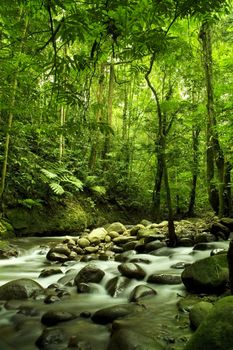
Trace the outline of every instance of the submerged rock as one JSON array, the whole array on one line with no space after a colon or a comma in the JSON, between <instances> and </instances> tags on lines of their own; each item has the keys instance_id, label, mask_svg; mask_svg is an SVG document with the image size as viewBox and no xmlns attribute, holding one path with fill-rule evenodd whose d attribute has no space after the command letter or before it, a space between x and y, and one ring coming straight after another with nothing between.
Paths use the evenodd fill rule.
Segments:
<instances>
[{"instance_id":1,"label":"submerged rock","mask_svg":"<svg viewBox=\"0 0 233 350\"><path fill-rule=\"evenodd\" d=\"M44 295L44 289L40 284L33 280L24 278L26 279L19 279L11 281L1 286L0 287L0 300L7 300L14 299L19 300L38 297L36 296L40 295Z\"/></svg>"},{"instance_id":2,"label":"submerged rock","mask_svg":"<svg viewBox=\"0 0 233 350\"><path fill-rule=\"evenodd\" d=\"M41 319L41 323L47 326L53 326L61 322L66 322L75 319L77 316L69 312L63 311L48 311L43 315Z\"/></svg>"},{"instance_id":3,"label":"submerged rock","mask_svg":"<svg viewBox=\"0 0 233 350\"><path fill-rule=\"evenodd\" d=\"M166 274L155 274L157 273L150 275L147 280L147 282L152 283L163 284L167 284L171 285L176 284L180 284L182 281L180 275Z\"/></svg>"},{"instance_id":4,"label":"submerged rock","mask_svg":"<svg viewBox=\"0 0 233 350\"><path fill-rule=\"evenodd\" d=\"M102 309L101 309L95 312L91 318L93 322L95 322L99 324L106 324L110 323L119 318L121 318L133 313L143 310L144 309L140 306L136 304L122 304L118 305L112 306Z\"/></svg>"},{"instance_id":5,"label":"submerged rock","mask_svg":"<svg viewBox=\"0 0 233 350\"><path fill-rule=\"evenodd\" d=\"M129 297L129 301L132 302L137 302L141 300L142 299L147 298L153 296L157 294L156 290L146 285L137 285L132 291Z\"/></svg>"}]
</instances>

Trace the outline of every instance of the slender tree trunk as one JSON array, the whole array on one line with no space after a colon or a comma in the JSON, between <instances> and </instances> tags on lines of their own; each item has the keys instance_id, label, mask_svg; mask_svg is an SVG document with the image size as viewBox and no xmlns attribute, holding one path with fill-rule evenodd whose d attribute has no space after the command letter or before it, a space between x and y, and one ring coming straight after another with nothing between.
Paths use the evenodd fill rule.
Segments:
<instances>
[{"instance_id":1,"label":"slender tree trunk","mask_svg":"<svg viewBox=\"0 0 233 350\"><path fill-rule=\"evenodd\" d=\"M233 240L231 240L229 244L229 246L227 254L228 265L229 273L229 284L231 292L232 295L233 293Z\"/></svg>"},{"instance_id":2,"label":"slender tree trunk","mask_svg":"<svg viewBox=\"0 0 233 350\"><path fill-rule=\"evenodd\" d=\"M189 205L187 215L192 216L194 215L194 211L196 195L196 191L197 181L199 169L199 158L198 154L199 148L199 140L200 128L195 126L194 125L192 132L193 155L193 161L192 180L192 185L190 195Z\"/></svg>"},{"instance_id":3,"label":"slender tree trunk","mask_svg":"<svg viewBox=\"0 0 233 350\"><path fill-rule=\"evenodd\" d=\"M65 150L65 139L63 131L64 126L65 122L65 118L66 112L64 106L61 106L60 113L60 123L61 131L59 145L59 162L62 162L64 156Z\"/></svg>"},{"instance_id":4,"label":"slender tree trunk","mask_svg":"<svg viewBox=\"0 0 233 350\"><path fill-rule=\"evenodd\" d=\"M12 82L11 99L9 110L10 110L8 118L6 135L5 139L4 152L3 164L2 166L1 177L0 198L1 208L3 211L3 198L5 190L6 185L7 171L8 159L10 144L10 138L13 120L14 115L13 111L15 106L16 101L16 97L18 82L17 72L16 72ZM23 48L23 39L25 38L27 30L28 24L28 17L26 16L22 33L22 37L18 52L19 54L22 52ZM21 6L20 9L19 17L19 21L20 23L23 19L23 6Z\"/></svg>"},{"instance_id":5,"label":"slender tree trunk","mask_svg":"<svg viewBox=\"0 0 233 350\"><path fill-rule=\"evenodd\" d=\"M208 22L204 22L201 27L200 31L199 36L202 42L203 58L204 69L205 71L207 99L207 182L209 198L210 203L213 209L217 212L220 217L224 215L224 155L220 145L217 130L217 124L214 106L213 72L212 52L211 31L210 26ZM218 189L214 183L215 168L214 170L215 163L218 171Z\"/></svg>"},{"instance_id":6,"label":"slender tree trunk","mask_svg":"<svg viewBox=\"0 0 233 350\"><path fill-rule=\"evenodd\" d=\"M129 140L129 136L128 109L128 98L129 100L128 94L128 90L127 85L125 85L124 92L124 104L122 116L122 138L121 157L122 162L123 160L122 168L125 177L128 178L130 166L130 153Z\"/></svg>"},{"instance_id":7,"label":"slender tree trunk","mask_svg":"<svg viewBox=\"0 0 233 350\"><path fill-rule=\"evenodd\" d=\"M231 175L232 165L228 162L226 162L225 165L225 191L224 196L225 194L224 216L229 216L233 214L232 209L232 201L231 182Z\"/></svg>"},{"instance_id":8,"label":"slender tree trunk","mask_svg":"<svg viewBox=\"0 0 233 350\"><path fill-rule=\"evenodd\" d=\"M158 192L154 194L158 197L157 198L158 202L156 203L154 201L154 205L158 205L158 203L160 208L160 190L161 184L160 179L162 182L162 175L163 175L166 193L166 199L168 210L168 238L170 246L176 246L177 242L177 238L176 236L173 216L171 196L169 182L167 167L166 158L166 136L168 131L170 127L167 128L166 121L166 115L162 113L159 97L157 92L155 88L152 84L149 78L150 74L151 74L155 58L155 51L151 57L150 66L145 76L146 81L154 96L156 103L157 108L158 124L157 155L157 159L159 162L158 166L160 166L156 169L158 176L157 174L156 178L158 182L155 186L157 185Z\"/></svg>"},{"instance_id":9,"label":"slender tree trunk","mask_svg":"<svg viewBox=\"0 0 233 350\"><path fill-rule=\"evenodd\" d=\"M113 109L113 101L114 81L114 77L115 75L114 70L114 66L112 62L111 62L110 66L109 79L108 99L108 104L107 119L107 123L110 128L112 127ZM103 158L105 159L107 158L107 154L110 152L111 144L111 135L109 131L107 131L105 139L105 143L104 148Z\"/></svg>"},{"instance_id":10,"label":"slender tree trunk","mask_svg":"<svg viewBox=\"0 0 233 350\"><path fill-rule=\"evenodd\" d=\"M97 124L102 121L103 117L103 100L104 84L105 64L102 64L100 70L100 74L97 91L97 102L98 108L96 114L96 122ZM94 135L94 139L91 148L90 156L89 161L89 166L91 170L95 169L97 158L100 148L100 133L98 129L98 127Z\"/></svg>"}]
</instances>

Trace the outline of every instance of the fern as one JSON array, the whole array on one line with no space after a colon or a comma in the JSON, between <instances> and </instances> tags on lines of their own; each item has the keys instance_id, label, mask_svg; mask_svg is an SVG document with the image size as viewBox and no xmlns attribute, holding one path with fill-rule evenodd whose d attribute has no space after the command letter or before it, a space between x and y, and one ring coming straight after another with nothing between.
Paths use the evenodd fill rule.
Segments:
<instances>
[{"instance_id":1,"label":"fern","mask_svg":"<svg viewBox=\"0 0 233 350\"><path fill-rule=\"evenodd\" d=\"M41 170L44 175L46 175L47 178L52 179L56 178L59 176L57 174L50 171L46 169L42 168Z\"/></svg>"},{"instance_id":2,"label":"fern","mask_svg":"<svg viewBox=\"0 0 233 350\"><path fill-rule=\"evenodd\" d=\"M75 189L82 190L83 188L83 182L74 176L72 175L68 175L70 176L65 176L61 177L61 181L64 182L69 183L75 186L77 188Z\"/></svg>"},{"instance_id":3,"label":"fern","mask_svg":"<svg viewBox=\"0 0 233 350\"><path fill-rule=\"evenodd\" d=\"M58 195L62 195L65 191L64 189L59 183L55 182L51 182L49 185L51 189L52 189L54 193Z\"/></svg>"},{"instance_id":4,"label":"fern","mask_svg":"<svg viewBox=\"0 0 233 350\"><path fill-rule=\"evenodd\" d=\"M96 185L97 186L93 186L89 189L96 194L101 195L105 195L106 193L106 188L104 186L100 186Z\"/></svg>"}]
</instances>

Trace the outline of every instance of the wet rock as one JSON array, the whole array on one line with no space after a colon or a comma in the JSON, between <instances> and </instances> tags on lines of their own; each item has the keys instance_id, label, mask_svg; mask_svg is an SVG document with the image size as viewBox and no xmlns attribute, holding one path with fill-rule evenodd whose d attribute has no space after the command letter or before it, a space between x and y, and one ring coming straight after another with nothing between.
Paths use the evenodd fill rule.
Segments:
<instances>
[{"instance_id":1,"label":"wet rock","mask_svg":"<svg viewBox=\"0 0 233 350\"><path fill-rule=\"evenodd\" d=\"M226 249L222 248L217 248L213 249L210 253L211 257L212 256L220 254L226 254L227 253Z\"/></svg>"},{"instance_id":2,"label":"wet rock","mask_svg":"<svg viewBox=\"0 0 233 350\"><path fill-rule=\"evenodd\" d=\"M122 249L124 248L116 245L113 245L111 248L111 249L113 252L119 254L117 253L121 253L125 250Z\"/></svg>"},{"instance_id":3,"label":"wet rock","mask_svg":"<svg viewBox=\"0 0 233 350\"><path fill-rule=\"evenodd\" d=\"M114 231L120 234L122 234L126 231L126 227L121 223L119 222L115 222L111 224L107 227L107 231L109 232Z\"/></svg>"},{"instance_id":4,"label":"wet rock","mask_svg":"<svg viewBox=\"0 0 233 350\"><path fill-rule=\"evenodd\" d=\"M162 241L160 242L164 241L165 243L166 235L161 233L155 233L157 234L150 235L146 237L144 237L144 242L145 244L155 241Z\"/></svg>"},{"instance_id":5,"label":"wet rock","mask_svg":"<svg viewBox=\"0 0 233 350\"><path fill-rule=\"evenodd\" d=\"M117 232L115 231L111 231L109 232L108 230L108 235L106 236L108 236L112 239L119 237L121 235Z\"/></svg>"},{"instance_id":6,"label":"wet rock","mask_svg":"<svg viewBox=\"0 0 233 350\"><path fill-rule=\"evenodd\" d=\"M18 249L7 244L6 245L5 247L1 247L0 250L0 259L8 259L12 257L16 257L20 254L19 253Z\"/></svg>"},{"instance_id":7,"label":"wet rock","mask_svg":"<svg viewBox=\"0 0 233 350\"><path fill-rule=\"evenodd\" d=\"M78 247L84 248L88 247L90 244L90 242L88 238L82 237L84 238L80 238L77 242L77 244L80 246Z\"/></svg>"},{"instance_id":8,"label":"wet rock","mask_svg":"<svg viewBox=\"0 0 233 350\"><path fill-rule=\"evenodd\" d=\"M130 294L129 299L130 302L137 302L141 300L142 299L147 298L153 296L157 294L156 290L146 285L139 285L135 287Z\"/></svg>"},{"instance_id":9,"label":"wet rock","mask_svg":"<svg viewBox=\"0 0 233 350\"><path fill-rule=\"evenodd\" d=\"M127 243L126 243L122 246L124 251L133 250L135 249L135 247L138 243L138 241L134 240L132 241L131 241Z\"/></svg>"},{"instance_id":10,"label":"wet rock","mask_svg":"<svg viewBox=\"0 0 233 350\"><path fill-rule=\"evenodd\" d=\"M233 348L233 339L232 335L233 331L233 297L229 296L219 300L208 314L206 318L202 321L200 325L188 342L184 349L185 350L214 350L212 349L224 350L228 349L229 350Z\"/></svg>"},{"instance_id":11,"label":"wet rock","mask_svg":"<svg viewBox=\"0 0 233 350\"><path fill-rule=\"evenodd\" d=\"M154 339L151 338L141 334L131 329L118 329L120 330L115 330L112 335L107 350L117 350L121 349L128 350L132 350L136 349L141 350L165 350L165 348L154 336Z\"/></svg>"},{"instance_id":12,"label":"wet rock","mask_svg":"<svg viewBox=\"0 0 233 350\"><path fill-rule=\"evenodd\" d=\"M78 284L77 287L77 292L80 293L91 293L91 287L88 283L84 283L82 282Z\"/></svg>"},{"instance_id":13,"label":"wet rock","mask_svg":"<svg viewBox=\"0 0 233 350\"><path fill-rule=\"evenodd\" d=\"M162 242L158 240L157 240L150 242L145 245L145 252L148 252L156 250L160 248L165 247L167 246L165 242Z\"/></svg>"},{"instance_id":14,"label":"wet rock","mask_svg":"<svg viewBox=\"0 0 233 350\"><path fill-rule=\"evenodd\" d=\"M125 262L129 260L131 257L136 255L136 251L134 250L131 250L124 252L120 254L115 255L115 261L121 262Z\"/></svg>"},{"instance_id":15,"label":"wet rock","mask_svg":"<svg viewBox=\"0 0 233 350\"><path fill-rule=\"evenodd\" d=\"M141 229L145 228L145 226L141 224L136 224L138 225L133 226L130 230L129 234L133 236L136 235L137 235L138 231Z\"/></svg>"},{"instance_id":16,"label":"wet rock","mask_svg":"<svg viewBox=\"0 0 233 350\"><path fill-rule=\"evenodd\" d=\"M189 313L190 326L195 330L196 329L197 329L202 322L207 316L210 310L212 310L213 306L214 305L208 302L203 301L196 303L191 309Z\"/></svg>"},{"instance_id":17,"label":"wet rock","mask_svg":"<svg viewBox=\"0 0 233 350\"><path fill-rule=\"evenodd\" d=\"M69 260L69 258L71 251L68 247L67 244L57 244L56 246L51 248L48 252L46 256L47 259L51 261L56 261L63 262Z\"/></svg>"},{"instance_id":18,"label":"wet rock","mask_svg":"<svg viewBox=\"0 0 233 350\"><path fill-rule=\"evenodd\" d=\"M114 257L115 255L112 251L108 250L110 251L100 252L99 255L99 260L106 261L112 260Z\"/></svg>"},{"instance_id":19,"label":"wet rock","mask_svg":"<svg viewBox=\"0 0 233 350\"><path fill-rule=\"evenodd\" d=\"M75 246L72 248L75 253L76 251L76 254L81 255L85 254L84 253L83 249L82 248L78 246Z\"/></svg>"},{"instance_id":20,"label":"wet rock","mask_svg":"<svg viewBox=\"0 0 233 350\"><path fill-rule=\"evenodd\" d=\"M57 323L66 322L75 319L77 316L69 312L63 311L48 311L43 315L41 319L41 323L49 327L53 326L59 324Z\"/></svg>"},{"instance_id":21,"label":"wet rock","mask_svg":"<svg viewBox=\"0 0 233 350\"><path fill-rule=\"evenodd\" d=\"M102 279L105 274L104 272L93 264L89 264L80 270L78 274L76 276L74 280L75 283L78 287L80 283L88 283L90 282L95 283L99 283Z\"/></svg>"},{"instance_id":22,"label":"wet rock","mask_svg":"<svg viewBox=\"0 0 233 350\"><path fill-rule=\"evenodd\" d=\"M202 259L195 262L189 266L186 267L182 273L181 278L188 291L200 293L220 293L225 290L228 279L228 267L226 254L220 254Z\"/></svg>"},{"instance_id":23,"label":"wet rock","mask_svg":"<svg viewBox=\"0 0 233 350\"><path fill-rule=\"evenodd\" d=\"M193 250L198 250L202 251L209 250L214 248L214 246L208 243L198 243L194 245Z\"/></svg>"},{"instance_id":24,"label":"wet rock","mask_svg":"<svg viewBox=\"0 0 233 350\"><path fill-rule=\"evenodd\" d=\"M36 340L36 344L39 349L44 350L48 350L52 349L51 345L52 345L56 346L53 349L62 350L66 347L68 339L67 336L62 328L45 328L39 338Z\"/></svg>"},{"instance_id":25,"label":"wet rock","mask_svg":"<svg viewBox=\"0 0 233 350\"><path fill-rule=\"evenodd\" d=\"M86 251L84 252L88 254L97 253L99 249L99 246L91 246L87 247L84 249Z\"/></svg>"},{"instance_id":26,"label":"wet rock","mask_svg":"<svg viewBox=\"0 0 233 350\"><path fill-rule=\"evenodd\" d=\"M133 313L138 312L142 310L142 307L136 304L120 304L122 305L117 305L105 308L97 311L93 314L91 318L93 322L100 324L106 324L110 323L119 318L121 318Z\"/></svg>"},{"instance_id":27,"label":"wet rock","mask_svg":"<svg viewBox=\"0 0 233 350\"><path fill-rule=\"evenodd\" d=\"M44 299L44 303L47 304L51 304L57 302L61 300L57 295L49 295Z\"/></svg>"},{"instance_id":28,"label":"wet rock","mask_svg":"<svg viewBox=\"0 0 233 350\"><path fill-rule=\"evenodd\" d=\"M179 246L188 247L192 247L194 243L193 239L191 238L186 237L182 237L178 240L178 244Z\"/></svg>"},{"instance_id":29,"label":"wet rock","mask_svg":"<svg viewBox=\"0 0 233 350\"><path fill-rule=\"evenodd\" d=\"M179 284L183 282L182 281L180 275L164 274L153 274L149 276L147 280L148 283L167 284L171 285L175 284Z\"/></svg>"},{"instance_id":30,"label":"wet rock","mask_svg":"<svg viewBox=\"0 0 233 350\"><path fill-rule=\"evenodd\" d=\"M140 229L137 234L137 238L139 239L144 238L150 236L156 237L156 234L160 234L160 232L158 228L143 228L145 229Z\"/></svg>"},{"instance_id":31,"label":"wet rock","mask_svg":"<svg viewBox=\"0 0 233 350\"><path fill-rule=\"evenodd\" d=\"M202 243L214 242L216 239L216 237L212 234L207 232L203 232L198 234L194 236L194 242L195 244Z\"/></svg>"},{"instance_id":32,"label":"wet rock","mask_svg":"<svg viewBox=\"0 0 233 350\"><path fill-rule=\"evenodd\" d=\"M113 297L117 297L118 295L122 293L129 284L131 280L125 277L121 276L116 276L108 281L106 285L106 289L108 293L109 294Z\"/></svg>"},{"instance_id":33,"label":"wet rock","mask_svg":"<svg viewBox=\"0 0 233 350\"><path fill-rule=\"evenodd\" d=\"M224 225L219 222L215 222L217 223L213 223L211 228L210 231L214 236L218 238L218 234L221 233L223 233L226 240L229 238L230 233L230 229Z\"/></svg>"},{"instance_id":34,"label":"wet rock","mask_svg":"<svg viewBox=\"0 0 233 350\"><path fill-rule=\"evenodd\" d=\"M170 249L166 247L161 247L163 248L160 248L156 250L149 252L150 255L159 256L168 256L168 257L172 255L171 249Z\"/></svg>"},{"instance_id":35,"label":"wet rock","mask_svg":"<svg viewBox=\"0 0 233 350\"><path fill-rule=\"evenodd\" d=\"M149 226L153 223L151 221L144 219L142 220L141 220L140 224L144 226L145 227Z\"/></svg>"},{"instance_id":36,"label":"wet rock","mask_svg":"<svg viewBox=\"0 0 233 350\"><path fill-rule=\"evenodd\" d=\"M148 259L146 258L136 257L132 257L134 258L130 258L129 261L133 263L138 263L149 264L152 262Z\"/></svg>"},{"instance_id":37,"label":"wet rock","mask_svg":"<svg viewBox=\"0 0 233 350\"><path fill-rule=\"evenodd\" d=\"M92 350L91 344L86 341L82 340L77 340L79 339L75 336L71 336L73 337L70 337L68 344L68 348L70 349L83 350Z\"/></svg>"},{"instance_id":38,"label":"wet rock","mask_svg":"<svg viewBox=\"0 0 233 350\"><path fill-rule=\"evenodd\" d=\"M229 232L233 232L233 218L225 217L226 218L221 218L220 223L225 226L231 231Z\"/></svg>"},{"instance_id":39,"label":"wet rock","mask_svg":"<svg viewBox=\"0 0 233 350\"><path fill-rule=\"evenodd\" d=\"M14 299L19 300L31 298L35 298L39 295L43 295L44 293L44 289L40 284L33 280L24 278L26 279L20 279L11 281L1 286L0 287L0 300L7 300Z\"/></svg>"},{"instance_id":40,"label":"wet rock","mask_svg":"<svg viewBox=\"0 0 233 350\"><path fill-rule=\"evenodd\" d=\"M98 228L97 228L93 230L89 233L87 237L91 244L98 244L102 241L104 241L107 234L107 231L102 227Z\"/></svg>"},{"instance_id":41,"label":"wet rock","mask_svg":"<svg viewBox=\"0 0 233 350\"><path fill-rule=\"evenodd\" d=\"M119 272L124 276L130 278L134 278L138 280L139 280L143 279L146 275L145 271L137 264L135 263L127 262L119 265L118 268Z\"/></svg>"},{"instance_id":42,"label":"wet rock","mask_svg":"<svg viewBox=\"0 0 233 350\"><path fill-rule=\"evenodd\" d=\"M63 273L61 269L59 268L48 268L43 270L42 270L39 276L39 278L52 276L53 275L57 274L61 274Z\"/></svg>"},{"instance_id":43,"label":"wet rock","mask_svg":"<svg viewBox=\"0 0 233 350\"><path fill-rule=\"evenodd\" d=\"M120 245L124 245L124 244L135 240L137 238L133 236L122 236L124 235L117 237L113 239L114 244Z\"/></svg>"},{"instance_id":44,"label":"wet rock","mask_svg":"<svg viewBox=\"0 0 233 350\"><path fill-rule=\"evenodd\" d=\"M171 265L171 268L178 269L183 269L188 266L190 265L190 263L182 262L178 262L175 264Z\"/></svg>"}]
</instances>

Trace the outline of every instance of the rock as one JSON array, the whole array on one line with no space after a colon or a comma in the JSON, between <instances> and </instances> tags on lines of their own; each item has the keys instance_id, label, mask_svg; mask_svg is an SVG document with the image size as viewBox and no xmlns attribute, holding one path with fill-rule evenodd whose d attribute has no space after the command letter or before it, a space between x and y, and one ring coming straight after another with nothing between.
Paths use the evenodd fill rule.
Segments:
<instances>
[{"instance_id":1,"label":"rock","mask_svg":"<svg viewBox=\"0 0 233 350\"><path fill-rule=\"evenodd\" d=\"M177 263L170 266L171 268L178 269L184 269L185 267L190 265L190 263L182 262L177 262Z\"/></svg>"},{"instance_id":2,"label":"rock","mask_svg":"<svg viewBox=\"0 0 233 350\"><path fill-rule=\"evenodd\" d=\"M226 249L222 248L217 248L213 249L210 253L211 257L212 256L220 254L226 254L227 253Z\"/></svg>"},{"instance_id":3,"label":"rock","mask_svg":"<svg viewBox=\"0 0 233 350\"><path fill-rule=\"evenodd\" d=\"M155 239L156 235L156 234L160 234L160 232L158 228L142 228L144 229L140 229L137 233L137 238L139 239L144 238L149 236L153 236Z\"/></svg>"},{"instance_id":4,"label":"rock","mask_svg":"<svg viewBox=\"0 0 233 350\"><path fill-rule=\"evenodd\" d=\"M216 239L216 238L213 234L205 232L204 232L197 234L194 238L194 242L195 244L202 243L214 242Z\"/></svg>"},{"instance_id":5,"label":"rock","mask_svg":"<svg viewBox=\"0 0 233 350\"><path fill-rule=\"evenodd\" d=\"M136 252L135 250L130 250L125 252L124 252L120 254L117 254L115 257L115 261L121 262L125 262L129 260L131 258L133 257L131 256L135 256Z\"/></svg>"},{"instance_id":6,"label":"rock","mask_svg":"<svg viewBox=\"0 0 233 350\"><path fill-rule=\"evenodd\" d=\"M229 232L233 232L233 218L225 217L226 218L221 218L220 223L225 226L231 231Z\"/></svg>"},{"instance_id":7,"label":"rock","mask_svg":"<svg viewBox=\"0 0 233 350\"><path fill-rule=\"evenodd\" d=\"M136 225L131 228L129 234L130 232L130 235L134 236L135 234L136 236L139 230L145 228L144 225L140 224L138 224Z\"/></svg>"},{"instance_id":8,"label":"rock","mask_svg":"<svg viewBox=\"0 0 233 350\"><path fill-rule=\"evenodd\" d=\"M35 298L39 295L43 295L44 293L44 289L40 284L33 280L24 278L26 279L19 279L11 281L1 286L0 287L0 300L7 300L14 299L19 300L31 298Z\"/></svg>"},{"instance_id":9,"label":"rock","mask_svg":"<svg viewBox=\"0 0 233 350\"><path fill-rule=\"evenodd\" d=\"M192 247L194 243L193 239L192 238L184 237L180 237L182 238L178 239L178 244L179 246L188 247Z\"/></svg>"},{"instance_id":10,"label":"rock","mask_svg":"<svg viewBox=\"0 0 233 350\"><path fill-rule=\"evenodd\" d=\"M12 257L17 257L19 254L19 252L17 248L11 246L6 243L7 244L2 245L1 243L0 252L0 259L8 259Z\"/></svg>"},{"instance_id":11,"label":"rock","mask_svg":"<svg viewBox=\"0 0 233 350\"><path fill-rule=\"evenodd\" d=\"M142 299L156 295L157 293L154 289L146 285L139 285L135 287L130 294L129 299L130 302L137 302L141 300Z\"/></svg>"},{"instance_id":12,"label":"rock","mask_svg":"<svg viewBox=\"0 0 233 350\"><path fill-rule=\"evenodd\" d=\"M200 325L188 342L183 350L229 350L233 348L233 339L232 335L233 331L233 296L229 296L219 300L208 314L206 318L202 321Z\"/></svg>"},{"instance_id":13,"label":"rock","mask_svg":"<svg viewBox=\"0 0 233 350\"><path fill-rule=\"evenodd\" d=\"M90 242L88 238L82 237L84 238L80 238L77 242L77 244L80 246L78 247L84 248L88 247L90 244Z\"/></svg>"},{"instance_id":14,"label":"rock","mask_svg":"<svg viewBox=\"0 0 233 350\"><path fill-rule=\"evenodd\" d=\"M197 329L202 322L207 316L209 312L213 307L213 306L211 303L203 301L196 303L191 309L189 313L189 317L190 323L191 328L196 329Z\"/></svg>"},{"instance_id":15,"label":"rock","mask_svg":"<svg viewBox=\"0 0 233 350\"><path fill-rule=\"evenodd\" d=\"M102 227L98 228L97 228L93 230L89 233L87 237L91 244L98 244L102 241L105 241L105 238L108 232Z\"/></svg>"},{"instance_id":16,"label":"rock","mask_svg":"<svg viewBox=\"0 0 233 350\"><path fill-rule=\"evenodd\" d=\"M220 293L225 290L228 279L228 266L227 261L226 254L220 254L202 259L195 262L189 266L186 267L182 273L181 278L188 291L200 293Z\"/></svg>"},{"instance_id":17,"label":"rock","mask_svg":"<svg viewBox=\"0 0 233 350\"><path fill-rule=\"evenodd\" d=\"M77 292L80 293L91 293L91 286L89 284L81 282L81 284L80 282L77 286Z\"/></svg>"},{"instance_id":18,"label":"rock","mask_svg":"<svg viewBox=\"0 0 233 350\"><path fill-rule=\"evenodd\" d=\"M180 275L164 274L153 274L149 276L147 280L148 283L167 284L171 285L175 284L179 284L183 282L182 281Z\"/></svg>"},{"instance_id":19,"label":"rock","mask_svg":"<svg viewBox=\"0 0 233 350\"><path fill-rule=\"evenodd\" d=\"M106 289L108 293L109 294L113 297L117 297L118 295L122 293L129 284L131 280L125 277L121 276L116 276L108 281L106 285Z\"/></svg>"},{"instance_id":20,"label":"rock","mask_svg":"<svg viewBox=\"0 0 233 350\"><path fill-rule=\"evenodd\" d=\"M111 231L107 233L109 234L106 236L110 236L111 240L112 239L119 237L121 235L117 232L115 231Z\"/></svg>"},{"instance_id":21,"label":"rock","mask_svg":"<svg viewBox=\"0 0 233 350\"><path fill-rule=\"evenodd\" d=\"M78 274L76 276L74 280L75 283L78 287L80 283L88 283L90 282L95 283L99 283L102 279L105 274L104 271L103 271L95 266L96 265L89 264L80 270Z\"/></svg>"},{"instance_id":22,"label":"rock","mask_svg":"<svg viewBox=\"0 0 233 350\"><path fill-rule=\"evenodd\" d=\"M43 315L41 319L41 323L49 327L56 325L61 322L66 322L75 319L77 316L69 312L63 311L48 311Z\"/></svg>"},{"instance_id":23,"label":"rock","mask_svg":"<svg viewBox=\"0 0 233 350\"><path fill-rule=\"evenodd\" d=\"M144 226L145 227L146 227L152 224L152 222L148 220L144 219L142 220L141 220L140 224Z\"/></svg>"},{"instance_id":24,"label":"rock","mask_svg":"<svg viewBox=\"0 0 233 350\"><path fill-rule=\"evenodd\" d=\"M88 247L87 247L84 249L85 253L89 254L96 253L98 252L99 248L99 246L90 246Z\"/></svg>"},{"instance_id":25,"label":"rock","mask_svg":"<svg viewBox=\"0 0 233 350\"><path fill-rule=\"evenodd\" d=\"M110 323L119 318L121 318L133 313L138 312L142 310L142 306L140 306L136 304L120 304L122 305L117 305L108 307L97 311L93 314L91 318L93 322L100 324L106 324Z\"/></svg>"},{"instance_id":26,"label":"rock","mask_svg":"<svg viewBox=\"0 0 233 350\"><path fill-rule=\"evenodd\" d=\"M114 231L120 234L124 233L126 231L126 227L121 223L119 222L115 222L111 224L107 227L107 231L109 232Z\"/></svg>"},{"instance_id":27,"label":"rock","mask_svg":"<svg viewBox=\"0 0 233 350\"><path fill-rule=\"evenodd\" d=\"M47 268L43 270L42 270L39 276L39 278L52 276L53 275L57 274L61 274L63 273L61 269L59 268Z\"/></svg>"},{"instance_id":28,"label":"rock","mask_svg":"<svg viewBox=\"0 0 233 350\"><path fill-rule=\"evenodd\" d=\"M165 241L166 239L166 235L162 233L155 233L155 234L144 237L144 242L145 244L155 241Z\"/></svg>"},{"instance_id":29,"label":"rock","mask_svg":"<svg viewBox=\"0 0 233 350\"><path fill-rule=\"evenodd\" d=\"M202 251L209 250L214 248L214 245L207 243L198 243L194 245L193 250L198 250Z\"/></svg>"},{"instance_id":30,"label":"rock","mask_svg":"<svg viewBox=\"0 0 233 350\"><path fill-rule=\"evenodd\" d=\"M138 332L131 329L116 329L118 330L114 330L109 343L107 350L118 350L122 349L127 350L135 350L133 349L142 350L165 350L165 347L161 344L160 344L158 339L155 338L157 337L151 338L146 336L139 333Z\"/></svg>"},{"instance_id":31,"label":"rock","mask_svg":"<svg viewBox=\"0 0 233 350\"><path fill-rule=\"evenodd\" d=\"M229 238L230 233L230 229L224 225L218 222L214 223L213 222L211 229L210 227L210 231L217 239L219 233L223 233L226 240Z\"/></svg>"},{"instance_id":32,"label":"rock","mask_svg":"<svg viewBox=\"0 0 233 350\"><path fill-rule=\"evenodd\" d=\"M67 255L55 252L54 252L51 250L50 250L47 255L46 258L51 261L57 261L63 263L61 262L66 262L70 259L69 258Z\"/></svg>"},{"instance_id":33,"label":"rock","mask_svg":"<svg viewBox=\"0 0 233 350\"><path fill-rule=\"evenodd\" d=\"M131 241L127 243L126 243L122 246L124 251L133 250L134 250L136 246L138 243L138 241L136 240L132 240L134 241Z\"/></svg>"},{"instance_id":34,"label":"rock","mask_svg":"<svg viewBox=\"0 0 233 350\"><path fill-rule=\"evenodd\" d=\"M167 246L165 242L162 242L158 240L154 240L156 241L153 241L149 243L148 242L145 246L145 252L148 252L156 250L160 248L165 247Z\"/></svg>"},{"instance_id":35,"label":"rock","mask_svg":"<svg viewBox=\"0 0 233 350\"><path fill-rule=\"evenodd\" d=\"M43 350L52 349L48 347L50 346L53 345L56 345L56 349L59 350L65 349L67 344L66 344L68 339L63 329L61 328L46 328L48 329L44 329L42 333L38 339L36 340L36 344L39 349Z\"/></svg>"},{"instance_id":36,"label":"rock","mask_svg":"<svg viewBox=\"0 0 233 350\"><path fill-rule=\"evenodd\" d=\"M119 272L124 276L130 278L134 278L138 280L139 280L143 279L146 275L145 271L137 264L135 263L127 262L119 265L118 268Z\"/></svg>"},{"instance_id":37,"label":"rock","mask_svg":"<svg viewBox=\"0 0 233 350\"><path fill-rule=\"evenodd\" d=\"M125 244L126 243L133 241L137 238L133 236L119 236L121 237L117 237L113 239L113 242L118 245L120 245L120 246Z\"/></svg>"}]
</instances>

